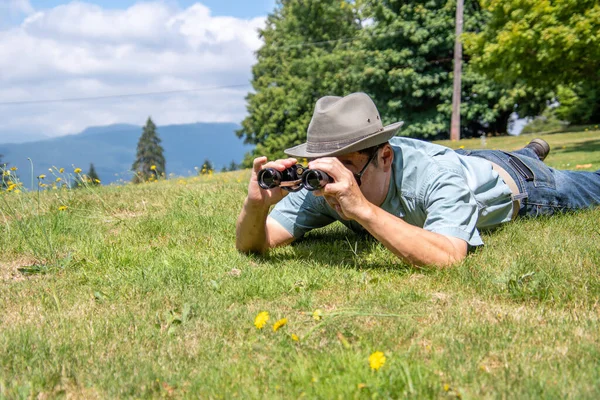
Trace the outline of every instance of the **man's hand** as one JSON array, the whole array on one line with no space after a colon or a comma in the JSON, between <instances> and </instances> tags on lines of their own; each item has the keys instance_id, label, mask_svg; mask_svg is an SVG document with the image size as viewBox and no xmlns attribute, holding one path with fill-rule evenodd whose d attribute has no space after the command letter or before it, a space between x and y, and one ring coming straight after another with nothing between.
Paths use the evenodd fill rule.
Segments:
<instances>
[{"instance_id":1,"label":"man's hand","mask_svg":"<svg viewBox=\"0 0 600 400\"><path fill-rule=\"evenodd\" d=\"M253 164L253 168L248 188L248 192L247 201L249 205L254 206L269 207L275 204L289 193L279 187L265 190L258 185L258 173L264 168L273 168L282 171L297 163L296 159L292 158L278 160L267 163L267 157L264 156L254 159Z\"/></svg>"},{"instance_id":2,"label":"man's hand","mask_svg":"<svg viewBox=\"0 0 600 400\"><path fill-rule=\"evenodd\" d=\"M336 157L323 157L310 162L309 169L316 169L324 171L334 179L334 183L328 183L323 189L312 192L317 196L324 196L329 205L344 219L350 219L354 220L359 219L360 215L366 210L369 203L362 193L351 171L344 166Z\"/></svg>"},{"instance_id":3,"label":"man's hand","mask_svg":"<svg viewBox=\"0 0 600 400\"><path fill-rule=\"evenodd\" d=\"M278 187L267 190L262 189L258 184L258 174L263 167L276 169L282 171L296 164L296 160L292 158L274 161L267 163L267 157L259 157L254 160L252 173L248 188L248 195L238 218L236 229L236 248L243 252L264 252L271 248L292 242L294 238L289 232L276 221L268 216L269 208L281 200L288 192Z\"/></svg>"}]
</instances>

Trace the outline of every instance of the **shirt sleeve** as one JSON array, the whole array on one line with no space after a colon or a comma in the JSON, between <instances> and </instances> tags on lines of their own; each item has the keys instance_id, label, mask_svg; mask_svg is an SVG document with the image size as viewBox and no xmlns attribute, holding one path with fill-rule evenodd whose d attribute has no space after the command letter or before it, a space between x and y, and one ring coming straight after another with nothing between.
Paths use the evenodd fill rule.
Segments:
<instances>
[{"instance_id":1,"label":"shirt sleeve","mask_svg":"<svg viewBox=\"0 0 600 400\"><path fill-rule=\"evenodd\" d=\"M298 239L311 230L325 226L336 221L336 220L328 211L324 200L315 196L310 192L306 190L290 193L279 202L275 206L271 211L270 216L283 226L294 238Z\"/></svg>"},{"instance_id":2,"label":"shirt sleeve","mask_svg":"<svg viewBox=\"0 0 600 400\"><path fill-rule=\"evenodd\" d=\"M484 244L476 227L478 216L478 206L474 195L468 187L463 176L449 169L439 168L428 177L422 189L422 196L426 215L426 219L423 228L429 231L465 240L471 246L479 246Z\"/></svg>"}]
</instances>

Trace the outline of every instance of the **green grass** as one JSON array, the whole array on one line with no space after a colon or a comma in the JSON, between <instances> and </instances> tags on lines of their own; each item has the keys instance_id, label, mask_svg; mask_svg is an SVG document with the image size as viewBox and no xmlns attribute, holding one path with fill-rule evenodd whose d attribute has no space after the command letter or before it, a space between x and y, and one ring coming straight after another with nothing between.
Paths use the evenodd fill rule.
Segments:
<instances>
[{"instance_id":1,"label":"green grass","mask_svg":"<svg viewBox=\"0 0 600 400\"><path fill-rule=\"evenodd\" d=\"M338 224L312 233L294 245L273 251L265 257L240 255L234 248L235 222L244 198L249 171L147 184L72 191L51 190L40 195L0 193L0 379L0 398L137 398L160 397L189 398L440 398L600 398L600 362L600 209L537 220L519 220L483 237L487 245L470 255L463 263L447 270L414 269L400 262L378 242L353 234ZM600 169L600 131L543 136L553 148L547 162L552 166L588 170ZM531 137L487 138L487 148L515 149L527 143ZM378 372L369 369L368 355L382 350L388 360ZM259 331L252 322L261 310L271 313L266 327ZM480 139L445 144L452 146L480 147ZM288 324L274 333L272 324L283 317ZM311 315L319 308L324 318L318 321Z\"/></svg>"}]
</instances>

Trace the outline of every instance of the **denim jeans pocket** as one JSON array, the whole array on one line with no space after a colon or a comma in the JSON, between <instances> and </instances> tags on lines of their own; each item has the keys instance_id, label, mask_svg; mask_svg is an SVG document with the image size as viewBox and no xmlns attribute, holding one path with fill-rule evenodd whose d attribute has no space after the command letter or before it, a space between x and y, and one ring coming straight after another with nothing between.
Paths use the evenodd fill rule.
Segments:
<instances>
[{"instance_id":1,"label":"denim jeans pocket","mask_svg":"<svg viewBox=\"0 0 600 400\"><path fill-rule=\"evenodd\" d=\"M509 157L509 163L513 170L518 174L526 181L534 182L533 183L535 187L543 187L555 189L556 185L555 178L551 169L545 165L542 161L536 160L526 156L521 156L511 153L505 152Z\"/></svg>"}]
</instances>

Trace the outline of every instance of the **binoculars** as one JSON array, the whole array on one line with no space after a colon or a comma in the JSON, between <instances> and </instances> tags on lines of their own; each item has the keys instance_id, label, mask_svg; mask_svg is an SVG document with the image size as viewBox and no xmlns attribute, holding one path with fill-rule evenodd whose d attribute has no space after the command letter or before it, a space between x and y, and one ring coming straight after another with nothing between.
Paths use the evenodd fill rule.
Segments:
<instances>
[{"instance_id":1,"label":"binoculars","mask_svg":"<svg viewBox=\"0 0 600 400\"><path fill-rule=\"evenodd\" d=\"M312 169L308 169L300 164L296 164L282 171L271 168L262 169L258 174L258 184L263 189L270 189L279 187L290 192L295 192L304 188L310 191L321 189L328 183L333 182L333 179L326 173L320 170Z\"/></svg>"}]
</instances>

